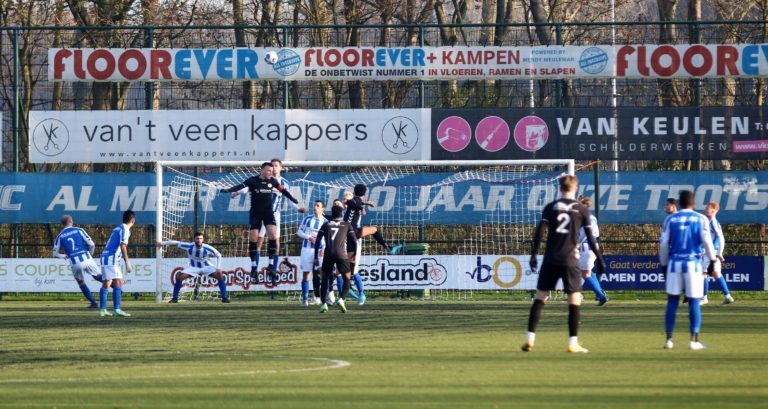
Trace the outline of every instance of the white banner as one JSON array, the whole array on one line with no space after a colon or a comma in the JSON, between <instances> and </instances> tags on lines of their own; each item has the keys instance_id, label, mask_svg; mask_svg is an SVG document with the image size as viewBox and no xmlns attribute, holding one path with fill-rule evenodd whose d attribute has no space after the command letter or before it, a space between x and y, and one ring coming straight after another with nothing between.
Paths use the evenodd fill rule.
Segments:
<instances>
[{"instance_id":1,"label":"white banner","mask_svg":"<svg viewBox=\"0 0 768 409\"><path fill-rule=\"evenodd\" d=\"M391 47L307 48L144 49L48 49L48 81L137 81L270 80L472 80L592 78L627 78L758 77L768 75L768 44L684 44L680 45L625 45L482 47Z\"/></svg>"},{"instance_id":2,"label":"white banner","mask_svg":"<svg viewBox=\"0 0 768 409\"><path fill-rule=\"evenodd\" d=\"M479 256L457 255L424 256L363 256L359 271L368 290L422 289L458 290L534 290L538 276L527 269L529 256L510 256L488 255ZM0 292L79 292L68 262L56 259L0 259ZM224 258L221 267L226 271L228 291L299 291L302 274L298 271L299 257L281 258L277 287L265 284L268 280L263 269L260 274L260 284L251 283L249 263L248 258ZM134 271L129 274L124 274L125 282L124 290L130 292L156 292L156 259L135 259L131 260ZM188 264L187 259L166 259L163 264L163 291L172 291L174 274ZM201 285L214 289L218 288L215 280L206 278ZM98 283L86 277L86 281L93 292L97 290Z\"/></svg>"},{"instance_id":3,"label":"white banner","mask_svg":"<svg viewBox=\"0 0 768 409\"><path fill-rule=\"evenodd\" d=\"M178 111L31 111L29 115L29 150L31 163L107 163L124 162L241 160L254 162L278 158L285 160L414 160L430 159L430 109L402 109L398 110L202 110Z\"/></svg>"}]
</instances>

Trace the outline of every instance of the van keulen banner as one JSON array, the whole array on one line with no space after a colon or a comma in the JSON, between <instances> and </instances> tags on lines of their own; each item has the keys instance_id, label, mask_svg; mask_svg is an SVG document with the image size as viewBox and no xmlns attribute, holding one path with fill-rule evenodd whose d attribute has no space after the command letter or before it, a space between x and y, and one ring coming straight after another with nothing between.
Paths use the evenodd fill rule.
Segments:
<instances>
[{"instance_id":1,"label":"van keulen banner","mask_svg":"<svg viewBox=\"0 0 768 409\"><path fill-rule=\"evenodd\" d=\"M609 159L625 160L768 159L768 109L761 107L632 107L608 108L460 109L432 109L432 160L525 159L573 158L578 160Z\"/></svg>"},{"instance_id":2,"label":"van keulen banner","mask_svg":"<svg viewBox=\"0 0 768 409\"><path fill-rule=\"evenodd\" d=\"M31 111L29 115L30 136L29 149L31 163L105 163L124 162L246 160L256 161L277 158L285 160L421 160L429 158L430 113L428 109L401 109L397 110L252 110L100 111Z\"/></svg>"},{"instance_id":3,"label":"van keulen banner","mask_svg":"<svg viewBox=\"0 0 768 409\"><path fill-rule=\"evenodd\" d=\"M57 223L64 212L73 215L77 224L115 224L125 210L134 210L140 223L155 221L157 195L154 173L0 173L0 223ZM665 218L664 203L668 197L678 197L681 190L693 190L696 197L695 209L701 211L709 201L719 202L721 209L717 216L722 224L768 223L768 172L602 172L600 179L600 224L661 224ZM423 224L479 224L503 212L511 212L533 222L539 217L542 205L556 196L555 185L492 183L481 180L473 180L447 185L440 182L453 174L444 173L414 174L385 184L371 185L367 198L377 206L369 209L367 219L374 225L380 220L388 225L400 223L407 224L419 219ZM234 198L203 188L198 205L208 224L245 224L249 205L246 195ZM339 180L344 174L313 172L309 175L288 171L284 175L292 184L291 191L303 207L311 208L313 200L322 200L328 203L342 195L344 189L317 190L315 186L297 180L306 177L314 181ZM581 193L595 198L593 172L578 172ZM192 224L193 202L184 214L184 223ZM301 218L283 216L284 226ZM166 172L164 186L168 187L173 177ZM202 177L214 179L220 176L213 174ZM285 209L293 215L295 210Z\"/></svg>"},{"instance_id":4,"label":"van keulen banner","mask_svg":"<svg viewBox=\"0 0 768 409\"><path fill-rule=\"evenodd\" d=\"M51 48L48 52L48 81L170 81L263 80L469 80L595 78L666 78L755 77L768 75L768 44L685 44L681 45L625 45L485 47L417 47L277 48L171 49Z\"/></svg>"}]
</instances>

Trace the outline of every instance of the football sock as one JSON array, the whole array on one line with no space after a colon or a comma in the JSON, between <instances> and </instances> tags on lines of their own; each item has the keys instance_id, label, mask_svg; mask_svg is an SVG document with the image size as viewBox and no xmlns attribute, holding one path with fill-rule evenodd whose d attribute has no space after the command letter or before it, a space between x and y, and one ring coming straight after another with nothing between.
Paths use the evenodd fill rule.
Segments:
<instances>
[{"instance_id":1,"label":"football sock","mask_svg":"<svg viewBox=\"0 0 768 409\"><path fill-rule=\"evenodd\" d=\"M568 320L569 336L573 338L577 337L580 318L580 305L575 305L569 304L568 309L569 311Z\"/></svg>"},{"instance_id":2,"label":"football sock","mask_svg":"<svg viewBox=\"0 0 768 409\"><path fill-rule=\"evenodd\" d=\"M173 294L172 298L174 299L178 299L179 293L183 285L183 281L177 278L175 284L174 282Z\"/></svg>"},{"instance_id":3,"label":"football sock","mask_svg":"<svg viewBox=\"0 0 768 409\"><path fill-rule=\"evenodd\" d=\"M526 337L526 341L531 344L533 344L535 341L535 332L527 332Z\"/></svg>"},{"instance_id":4,"label":"football sock","mask_svg":"<svg viewBox=\"0 0 768 409\"><path fill-rule=\"evenodd\" d=\"M705 276L704 279L703 295L706 296L708 295L710 284L710 280L709 276Z\"/></svg>"},{"instance_id":5,"label":"football sock","mask_svg":"<svg viewBox=\"0 0 768 409\"><path fill-rule=\"evenodd\" d=\"M671 338L674 330L675 325L676 313L679 303L679 296L675 296L669 295L668 299L665 318L665 329L667 334L667 338ZM687 300L690 304L691 299Z\"/></svg>"},{"instance_id":6,"label":"football sock","mask_svg":"<svg viewBox=\"0 0 768 409\"><path fill-rule=\"evenodd\" d=\"M83 285L79 285L79 287L86 298L91 304L95 304L95 300L92 295L86 283L81 284Z\"/></svg>"},{"instance_id":7,"label":"football sock","mask_svg":"<svg viewBox=\"0 0 768 409\"><path fill-rule=\"evenodd\" d=\"M690 330L690 334L700 333L701 321L702 323L700 304L700 298L689 298L689 308Z\"/></svg>"},{"instance_id":8,"label":"football sock","mask_svg":"<svg viewBox=\"0 0 768 409\"><path fill-rule=\"evenodd\" d=\"M360 274L354 274L353 277L357 291L359 297L362 297L364 294L363 286L363 282L362 278Z\"/></svg>"},{"instance_id":9,"label":"football sock","mask_svg":"<svg viewBox=\"0 0 768 409\"><path fill-rule=\"evenodd\" d=\"M121 299L122 289L119 287L114 287L113 290L113 305L115 310L116 310L120 309L121 303Z\"/></svg>"},{"instance_id":10,"label":"football sock","mask_svg":"<svg viewBox=\"0 0 768 409\"><path fill-rule=\"evenodd\" d=\"M321 300L323 304L327 303L328 294L330 289L331 284L330 277L324 276L321 280L321 288L320 292Z\"/></svg>"},{"instance_id":11,"label":"football sock","mask_svg":"<svg viewBox=\"0 0 768 409\"><path fill-rule=\"evenodd\" d=\"M379 244L386 249L389 250L389 247L386 241L380 231L376 231L373 235L374 238L378 244Z\"/></svg>"},{"instance_id":12,"label":"football sock","mask_svg":"<svg viewBox=\"0 0 768 409\"><path fill-rule=\"evenodd\" d=\"M572 346L578 345L578 337L576 336L569 336L569 345L574 345Z\"/></svg>"},{"instance_id":13,"label":"football sock","mask_svg":"<svg viewBox=\"0 0 768 409\"><path fill-rule=\"evenodd\" d=\"M536 327L541 317L542 310L544 306L544 302L538 299L535 299L531 307L528 324L528 333L535 333Z\"/></svg>"},{"instance_id":14,"label":"football sock","mask_svg":"<svg viewBox=\"0 0 768 409\"><path fill-rule=\"evenodd\" d=\"M248 253L252 264L250 265L253 267L258 267L259 257L259 252L257 248L257 242L249 241L248 246Z\"/></svg>"},{"instance_id":15,"label":"football sock","mask_svg":"<svg viewBox=\"0 0 768 409\"><path fill-rule=\"evenodd\" d=\"M99 305L100 303L100 309L105 310L107 307L108 289L106 289L102 287L100 290L100 300Z\"/></svg>"},{"instance_id":16,"label":"football sock","mask_svg":"<svg viewBox=\"0 0 768 409\"><path fill-rule=\"evenodd\" d=\"M308 280L304 279L301 282L301 297L302 301L307 301L309 296L309 291L310 283Z\"/></svg>"},{"instance_id":17,"label":"football sock","mask_svg":"<svg viewBox=\"0 0 768 409\"><path fill-rule=\"evenodd\" d=\"M350 289L350 280L345 277L347 276L342 276L340 282L341 280L343 282L342 286L342 290L340 293L340 298L346 300Z\"/></svg>"},{"instance_id":18,"label":"football sock","mask_svg":"<svg viewBox=\"0 0 768 409\"><path fill-rule=\"evenodd\" d=\"M218 279L217 283L220 291L221 298L223 299L228 298L227 289L227 285L226 280L222 279Z\"/></svg>"},{"instance_id":19,"label":"football sock","mask_svg":"<svg viewBox=\"0 0 768 409\"><path fill-rule=\"evenodd\" d=\"M338 295L342 293L343 285L343 279L339 276L338 276L334 279L336 279L336 283Z\"/></svg>"},{"instance_id":20,"label":"football sock","mask_svg":"<svg viewBox=\"0 0 768 409\"><path fill-rule=\"evenodd\" d=\"M275 272L277 270L279 260L279 256L276 254L272 256L272 266Z\"/></svg>"},{"instance_id":21,"label":"football sock","mask_svg":"<svg viewBox=\"0 0 768 409\"><path fill-rule=\"evenodd\" d=\"M720 286L722 290L724 296L727 295L731 294L730 293L728 286L725 280L724 276L722 276L716 280L717 282Z\"/></svg>"},{"instance_id":22,"label":"football sock","mask_svg":"<svg viewBox=\"0 0 768 409\"><path fill-rule=\"evenodd\" d=\"M271 261L273 258L277 253L277 245L275 240L268 240L267 249L267 254Z\"/></svg>"},{"instance_id":23,"label":"football sock","mask_svg":"<svg viewBox=\"0 0 768 409\"><path fill-rule=\"evenodd\" d=\"M314 296L318 298L320 298L321 285L321 280L320 275L316 274L313 274L312 283Z\"/></svg>"},{"instance_id":24,"label":"football sock","mask_svg":"<svg viewBox=\"0 0 768 409\"><path fill-rule=\"evenodd\" d=\"M586 280L590 285L592 289L599 299L605 298L605 294L601 287L599 280L596 275L597 274L592 273Z\"/></svg>"}]
</instances>

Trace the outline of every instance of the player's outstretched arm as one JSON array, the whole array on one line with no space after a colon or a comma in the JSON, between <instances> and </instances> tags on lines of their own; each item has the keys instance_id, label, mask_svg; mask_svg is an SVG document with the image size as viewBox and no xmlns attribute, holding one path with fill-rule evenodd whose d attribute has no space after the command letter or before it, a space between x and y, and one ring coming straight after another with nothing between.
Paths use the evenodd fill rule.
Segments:
<instances>
[{"instance_id":1,"label":"player's outstretched arm","mask_svg":"<svg viewBox=\"0 0 768 409\"><path fill-rule=\"evenodd\" d=\"M289 192L289 190L282 186L275 178L271 178L270 181L276 188L279 192L295 204L298 204L298 200Z\"/></svg>"}]
</instances>

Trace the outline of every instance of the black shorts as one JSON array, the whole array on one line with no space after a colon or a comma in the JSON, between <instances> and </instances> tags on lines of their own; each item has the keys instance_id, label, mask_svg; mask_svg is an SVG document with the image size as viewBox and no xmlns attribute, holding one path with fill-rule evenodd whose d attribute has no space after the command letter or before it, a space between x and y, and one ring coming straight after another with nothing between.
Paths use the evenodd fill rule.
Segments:
<instances>
[{"instance_id":1,"label":"black shorts","mask_svg":"<svg viewBox=\"0 0 768 409\"><path fill-rule=\"evenodd\" d=\"M578 266L566 266L550 264L543 264L540 271L537 285L537 289L541 291L552 291L556 289L557 282L562 279L564 291L569 294L582 291L582 272Z\"/></svg>"},{"instance_id":2,"label":"black shorts","mask_svg":"<svg viewBox=\"0 0 768 409\"><path fill-rule=\"evenodd\" d=\"M262 226L277 225L274 215L272 211L268 212L250 212L249 219L250 230L260 230Z\"/></svg>"},{"instance_id":3,"label":"black shorts","mask_svg":"<svg viewBox=\"0 0 768 409\"><path fill-rule=\"evenodd\" d=\"M338 273L341 274L350 273L352 268L348 259L342 259L330 257L325 256L323 259L321 268L324 273L329 274L333 273L334 265Z\"/></svg>"}]
</instances>

